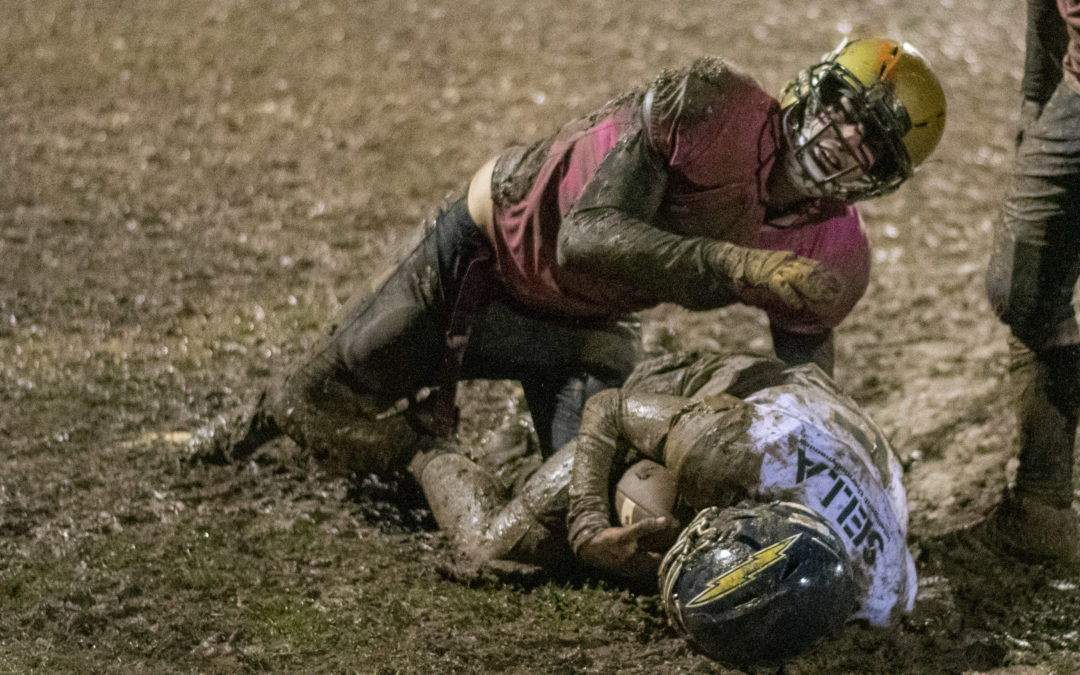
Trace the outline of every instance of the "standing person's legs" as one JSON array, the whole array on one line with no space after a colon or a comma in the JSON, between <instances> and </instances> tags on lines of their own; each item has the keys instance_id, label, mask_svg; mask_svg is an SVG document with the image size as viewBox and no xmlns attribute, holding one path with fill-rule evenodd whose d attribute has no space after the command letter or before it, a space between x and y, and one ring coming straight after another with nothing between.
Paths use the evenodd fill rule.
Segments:
<instances>
[{"instance_id":1,"label":"standing person's legs","mask_svg":"<svg viewBox=\"0 0 1080 675\"><path fill-rule=\"evenodd\" d=\"M1069 508L1073 495L1074 440L1077 428L1079 397L1077 378L1080 367L1080 345L1052 347L1033 352L1015 338L1010 338L1010 379L1018 425L1019 459L1014 494L1025 499L1034 499L1056 508Z\"/></svg>"},{"instance_id":2,"label":"standing person's legs","mask_svg":"<svg viewBox=\"0 0 1080 675\"><path fill-rule=\"evenodd\" d=\"M1073 497L1072 474L1080 382L1080 340L1071 300L1080 269L1080 96L1061 86L1038 118L1024 133L1009 194L996 233L987 279L988 295L996 313L1010 326L1010 384L1018 423L1019 463L1016 484L997 511L996 520L1001 538L1018 549L1041 556L1075 558L1080 555L1076 518L1069 508Z\"/></svg>"}]
</instances>

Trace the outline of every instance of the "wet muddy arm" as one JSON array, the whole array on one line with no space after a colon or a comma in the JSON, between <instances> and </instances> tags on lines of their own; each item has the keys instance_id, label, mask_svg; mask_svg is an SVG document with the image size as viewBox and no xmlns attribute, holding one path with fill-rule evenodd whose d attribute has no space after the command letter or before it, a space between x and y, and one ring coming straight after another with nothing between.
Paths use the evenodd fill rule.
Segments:
<instances>
[{"instance_id":1,"label":"wet muddy arm","mask_svg":"<svg viewBox=\"0 0 1080 675\"><path fill-rule=\"evenodd\" d=\"M559 232L558 260L568 271L602 278L625 289L625 304L646 307L669 301L691 310L713 309L737 302L748 288L765 288L794 310L804 310L810 302L828 302L838 292L838 282L823 270L818 262L798 257L793 252L750 248L710 238L678 235L653 225L668 179L663 164L639 133L623 139L605 158L572 212L564 220Z\"/></svg>"},{"instance_id":2,"label":"wet muddy arm","mask_svg":"<svg viewBox=\"0 0 1080 675\"><path fill-rule=\"evenodd\" d=\"M736 301L732 280L717 265L717 259L730 244L702 237L687 237L662 230L652 224L663 197L667 183L666 167L639 132L623 140L610 152L585 190L575 208L564 220L559 235L558 261L570 271L601 276L633 290L635 302L648 306L664 302L673 302L689 309L710 309Z\"/></svg>"},{"instance_id":3,"label":"wet muddy arm","mask_svg":"<svg viewBox=\"0 0 1080 675\"><path fill-rule=\"evenodd\" d=\"M672 422L692 402L687 398L660 394L634 393L625 394L612 388L593 396L586 407L580 431L577 438L569 489L569 508L567 518L570 543L575 555L580 555L582 547L604 530L611 527L610 492L612 466L625 466L628 454L633 451L639 455L663 463L665 438Z\"/></svg>"}]
</instances>

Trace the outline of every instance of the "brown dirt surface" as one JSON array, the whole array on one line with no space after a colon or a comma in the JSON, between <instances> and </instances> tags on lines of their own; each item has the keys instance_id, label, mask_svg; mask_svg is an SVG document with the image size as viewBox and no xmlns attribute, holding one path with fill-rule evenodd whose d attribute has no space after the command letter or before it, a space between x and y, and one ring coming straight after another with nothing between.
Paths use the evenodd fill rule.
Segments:
<instances>
[{"instance_id":1,"label":"brown dirt surface","mask_svg":"<svg viewBox=\"0 0 1080 675\"><path fill-rule=\"evenodd\" d=\"M1024 7L1019 0L810 0L798 3L653 1L459 0L195 0L0 2L0 595L0 672L723 672L666 627L657 597L592 577L552 579L533 570L460 570L405 483L324 478L291 444L277 441L243 467L187 466L190 436L238 408L279 368L319 337L322 321L392 255L402 237L491 154L513 141L528 141L665 69L716 53L755 74L771 91L848 35L888 34L914 43L937 68L950 98L947 134L932 161L900 193L867 204L864 213L876 254L871 287L838 335L837 379L879 421L904 458L921 589L916 611L893 631L854 627L782 672L1066 673L1080 671L1080 580L1075 572L1014 562L981 548L963 530L996 501L1011 465L1014 422L1005 391L1005 334L984 299L983 275L1012 153L1023 48ZM746 308L694 314L666 306L647 312L647 348L770 349L762 315ZM461 392L473 440L524 405L513 385L473 385Z\"/></svg>"}]
</instances>

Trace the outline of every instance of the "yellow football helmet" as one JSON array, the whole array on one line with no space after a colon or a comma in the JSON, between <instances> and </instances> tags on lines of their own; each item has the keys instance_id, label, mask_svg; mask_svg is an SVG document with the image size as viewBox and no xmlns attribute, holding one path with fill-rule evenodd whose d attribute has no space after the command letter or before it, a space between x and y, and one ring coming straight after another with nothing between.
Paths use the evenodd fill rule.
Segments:
<instances>
[{"instance_id":1,"label":"yellow football helmet","mask_svg":"<svg viewBox=\"0 0 1080 675\"><path fill-rule=\"evenodd\" d=\"M879 196L894 191L932 153L943 133L946 116L946 101L942 86L923 56L908 44L885 38L867 38L844 42L820 62L799 74L783 93L781 101L784 134L791 149L787 161L794 178L809 195L841 197L849 201ZM823 138L837 138L839 125L856 125L865 148L850 147L846 148L858 161L839 170L822 159L818 147Z\"/></svg>"}]
</instances>

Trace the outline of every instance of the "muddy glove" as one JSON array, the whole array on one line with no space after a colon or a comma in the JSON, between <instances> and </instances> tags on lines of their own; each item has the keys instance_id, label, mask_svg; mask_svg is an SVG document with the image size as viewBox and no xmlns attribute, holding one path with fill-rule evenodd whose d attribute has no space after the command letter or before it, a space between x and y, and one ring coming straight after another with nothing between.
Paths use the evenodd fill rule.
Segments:
<instances>
[{"instance_id":1,"label":"muddy glove","mask_svg":"<svg viewBox=\"0 0 1080 675\"><path fill-rule=\"evenodd\" d=\"M774 292L790 309L801 310L813 304L830 302L840 291L839 281L816 260L798 256L792 252L748 248L724 242L717 245L712 251L711 262L714 269L730 280L737 290L759 287Z\"/></svg>"}]
</instances>

